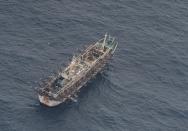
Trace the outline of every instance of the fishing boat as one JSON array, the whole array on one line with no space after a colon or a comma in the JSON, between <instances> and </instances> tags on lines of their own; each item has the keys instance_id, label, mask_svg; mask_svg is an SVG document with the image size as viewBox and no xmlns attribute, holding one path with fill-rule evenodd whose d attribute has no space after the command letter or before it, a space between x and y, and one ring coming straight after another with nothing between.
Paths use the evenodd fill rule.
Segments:
<instances>
[{"instance_id":1,"label":"fishing boat","mask_svg":"<svg viewBox=\"0 0 188 131\"><path fill-rule=\"evenodd\" d=\"M108 60L112 57L115 51L118 44L114 37L112 37L109 35L105 34L104 38L101 39L94 43L90 45L83 51L79 55L75 56L73 56L71 61L69 65L65 68L64 69L57 72L56 75L50 77L41 84L38 90L38 97L40 102L45 105L51 107L56 106L68 100L72 100L74 101L78 93L82 87L98 73L99 73L106 64Z\"/></svg>"}]
</instances>

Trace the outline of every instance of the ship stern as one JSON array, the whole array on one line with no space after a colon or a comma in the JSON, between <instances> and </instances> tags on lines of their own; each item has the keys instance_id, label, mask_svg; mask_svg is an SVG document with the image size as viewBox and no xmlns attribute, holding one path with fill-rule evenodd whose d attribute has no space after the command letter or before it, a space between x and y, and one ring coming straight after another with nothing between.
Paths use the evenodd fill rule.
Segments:
<instances>
[{"instance_id":1,"label":"ship stern","mask_svg":"<svg viewBox=\"0 0 188 131\"><path fill-rule=\"evenodd\" d=\"M44 96L43 94L43 96L39 94L38 96L40 103L44 105L49 107L53 107L58 105L62 103L62 101L53 100L49 99L49 97L48 96Z\"/></svg>"}]
</instances>

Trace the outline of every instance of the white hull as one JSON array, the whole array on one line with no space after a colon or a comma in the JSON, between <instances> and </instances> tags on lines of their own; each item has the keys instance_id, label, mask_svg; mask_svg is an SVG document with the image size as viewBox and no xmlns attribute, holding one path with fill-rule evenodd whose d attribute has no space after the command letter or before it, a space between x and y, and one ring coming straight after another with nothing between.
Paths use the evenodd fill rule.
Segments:
<instances>
[{"instance_id":1,"label":"white hull","mask_svg":"<svg viewBox=\"0 0 188 131\"><path fill-rule=\"evenodd\" d=\"M52 107L56 106L62 103L64 101L61 101L49 100L48 97L43 96L39 95L38 94L39 100L42 104L43 104L47 106Z\"/></svg>"}]
</instances>

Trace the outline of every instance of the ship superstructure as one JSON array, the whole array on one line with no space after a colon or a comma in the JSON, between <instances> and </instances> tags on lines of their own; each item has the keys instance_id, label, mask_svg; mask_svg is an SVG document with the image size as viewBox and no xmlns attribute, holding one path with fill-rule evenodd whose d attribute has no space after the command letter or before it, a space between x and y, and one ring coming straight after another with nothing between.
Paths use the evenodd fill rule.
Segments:
<instances>
[{"instance_id":1,"label":"ship superstructure","mask_svg":"<svg viewBox=\"0 0 188 131\"><path fill-rule=\"evenodd\" d=\"M74 100L75 97L77 93L80 89L82 87L99 72L100 72L107 62L111 57L116 49L116 48L118 44L115 40L116 39L106 34L105 37L96 42L96 43L92 44L87 48L82 53L77 56L73 56L72 60L68 66L65 69L58 72L57 75L51 77L43 83L39 89L38 94L40 102L48 106L54 106L58 105L63 102L64 102L69 99Z\"/></svg>"}]
</instances>

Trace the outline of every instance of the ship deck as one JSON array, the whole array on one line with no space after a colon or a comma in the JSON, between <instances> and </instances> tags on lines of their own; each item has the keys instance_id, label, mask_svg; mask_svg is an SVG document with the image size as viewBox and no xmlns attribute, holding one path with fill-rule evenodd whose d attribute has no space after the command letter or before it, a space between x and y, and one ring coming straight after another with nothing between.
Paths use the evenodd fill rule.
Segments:
<instances>
[{"instance_id":1,"label":"ship deck","mask_svg":"<svg viewBox=\"0 0 188 131\"><path fill-rule=\"evenodd\" d=\"M97 60L98 58L104 54L103 50L102 50L98 47L96 45L94 46L76 58L74 56L72 62L70 64L61 75L65 77L67 79L72 79L79 76L83 72L90 68Z\"/></svg>"}]
</instances>

